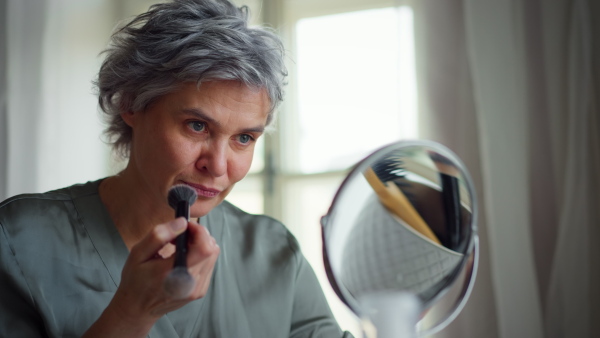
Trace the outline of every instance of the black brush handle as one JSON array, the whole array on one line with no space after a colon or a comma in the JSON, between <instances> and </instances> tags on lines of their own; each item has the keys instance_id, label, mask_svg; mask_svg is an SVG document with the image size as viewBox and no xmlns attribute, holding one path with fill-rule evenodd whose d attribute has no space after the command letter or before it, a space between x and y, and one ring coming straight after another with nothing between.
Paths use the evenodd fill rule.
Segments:
<instances>
[{"instance_id":1,"label":"black brush handle","mask_svg":"<svg viewBox=\"0 0 600 338\"><path fill-rule=\"evenodd\" d=\"M188 238L188 231L186 227L186 230L182 233L176 237L175 242L176 249L174 267L187 267ZM183 217L187 220L189 220L189 203L186 201L179 201L175 210L175 218Z\"/></svg>"},{"instance_id":2,"label":"black brush handle","mask_svg":"<svg viewBox=\"0 0 600 338\"><path fill-rule=\"evenodd\" d=\"M448 239L447 247L452 250L456 250L460 243L461 230L460 227L460 197L458 179L454 176L442 173L440 173L442 187L442 191L445 215L447 229Z\"/></svg>"}]
</instances>

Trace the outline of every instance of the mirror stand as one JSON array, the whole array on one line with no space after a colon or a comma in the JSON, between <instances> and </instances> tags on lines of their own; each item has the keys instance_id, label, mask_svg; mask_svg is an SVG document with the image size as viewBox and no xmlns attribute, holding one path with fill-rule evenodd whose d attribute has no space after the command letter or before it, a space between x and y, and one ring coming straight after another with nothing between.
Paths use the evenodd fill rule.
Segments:
<instances>
[{"instance_id":1,"label":"mirror stand","mask_svg":"<svg viewBox=\"0 0 600 338\"><path fill-rule=\"evenodd\" d=\"M388 292L380 292L364 294L358 300L359 305L364 309L365 315L375 328L375 333L365 332L366 338L394 338L398 337L409 338L417 338L417 333L416 328L422 309L422 304L418 297L412 293L395 291Z\"/></svg>"}]
</instances>

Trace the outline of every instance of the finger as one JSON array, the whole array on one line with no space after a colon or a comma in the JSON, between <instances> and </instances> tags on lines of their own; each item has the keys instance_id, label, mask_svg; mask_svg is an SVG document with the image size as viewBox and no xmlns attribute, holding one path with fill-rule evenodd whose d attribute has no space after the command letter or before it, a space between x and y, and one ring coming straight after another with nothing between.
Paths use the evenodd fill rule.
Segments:
<instances>
[{"instance_id":1,"label":"finger","mask_svg":"<svg viewBox=\"0 0 600 338\"><path fill-rule=\"evenodd\" d=\"M185 218L181 217L164 224L160 224L156 226L139 242L132 248L130 255L134 262L143 262L154 257L158 252L164 246L186 230L187 226L187 222Z\"/></svg>"}]
</instances>

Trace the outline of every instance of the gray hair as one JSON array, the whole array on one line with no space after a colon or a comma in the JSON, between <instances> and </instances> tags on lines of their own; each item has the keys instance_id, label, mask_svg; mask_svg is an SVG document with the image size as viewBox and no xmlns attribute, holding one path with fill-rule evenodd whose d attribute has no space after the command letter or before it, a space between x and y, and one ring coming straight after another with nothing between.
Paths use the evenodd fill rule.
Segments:
<instances>
[{"instance_id":1,"label":"gray hair","mask_svg":"<svg viewBox=\"0 0 600 338\"><path fill-rule=\"evenodd\" d=\"M126 158L129 154L132 131L119 114L129 111L142 111L156 99L173 91L184 82L194 82L199 85L204 81L225 80L237 80L248 86L266 90L271 106L267 120L267 126L273 121L276 107L283 99L283 89L287 71L284 64L284 48L279 38L267 28L252 28L248 26L248 8L244 6L238 8L227 0L176 0L172 2L156 4L150 7L149 11L138 16L114 33L110 45L104 52L106 56L95 82L100 107L106 115L107 127L105 132L116 151Z\"/></svg>"}]
</instances>

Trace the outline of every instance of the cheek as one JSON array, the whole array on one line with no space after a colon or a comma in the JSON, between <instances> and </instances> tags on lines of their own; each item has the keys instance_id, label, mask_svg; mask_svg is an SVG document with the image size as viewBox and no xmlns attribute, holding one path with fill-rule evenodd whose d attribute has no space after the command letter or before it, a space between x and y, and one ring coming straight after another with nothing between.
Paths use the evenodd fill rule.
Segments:
<instances>
[{"instance_id":1,"label":"cheek","mask_svg":"<svg viewBox=\"0 0 600 338\"><path fill-rule=\"evenodd\" d=\"M194 149L190 149L190 145L170 135L159 134L157 132L148 142L144 156L146 163L150 162L151 163L150 167L153 167L162 171L170 172L180 168L189 162Z\"/></svg>"},{"instance_id":2,"label":"cheek","mask_svg":"<svg viewBox=\"0 0 600 338\"><path fill-rule=\"evenodd\" d=\"M236 183L246 176L246 175L250 169L253 157L253 151L249 151L249 152L241 154L235 157L230 161L228 166L229 170L229 175L232 183Z\"/></svg>"}]
</instances>

